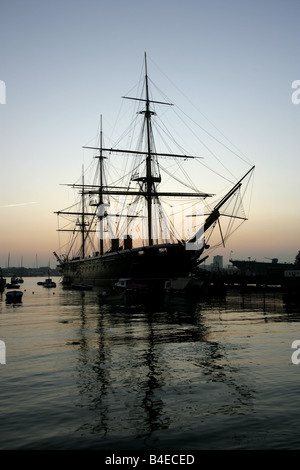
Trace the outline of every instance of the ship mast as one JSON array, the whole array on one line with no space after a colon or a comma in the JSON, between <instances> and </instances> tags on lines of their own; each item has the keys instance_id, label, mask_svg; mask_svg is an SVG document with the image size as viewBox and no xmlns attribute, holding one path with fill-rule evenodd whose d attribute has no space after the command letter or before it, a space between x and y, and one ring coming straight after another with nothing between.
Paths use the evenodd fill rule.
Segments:
<instances>
[{"instance_id":1,"label":"ship mast","mask_svg":"<svg viewBox=\"0 0 300 470\"><path fill-rule=\"evenodd\" d=\"M99 198L99 205L103 205L103 159L105 158L103 155L103 149L102 151L103 146L103 142L102 121L102 116L101 114L100 121L100 144L99 165L100 175ZM103 240L103 235L104 234L100 233L100 245L99 247L101 256L104 253ZM99 224L100 228L101 230L102 228L102 223ZM102 220L102 216L100 216L100 221Z\"/></svg>"},{"instance_id":2,"label":"ship mast","mask_svg":"<svg viewBox=\"0 0 300 470\"><path fill-rule=\"evenodd\" d=\"M147 146L146 169L146 194L148 217L148 244L151 245L153 244L152 233L152 185L153 181L152 177L151 160L152 160L151 153L151 116L152 112L150 110L149 92L148 83L147 64L146 51L145 54L145 74L146 96L146 109L145 113L147 136Z\"/></svg>"},{"instance_id":3,"label":"ship mast","mask_svg":"<svg viewBox=\"0 0 300 470\"><path fill-rule=\"evenodd\" d=\"M82 204L81 223L79 221L78 224L81 228L82 244L82 257L84 260L85 256L85 204L84 185L84 169L82 165Z\"/></svg>"}]
</instances>

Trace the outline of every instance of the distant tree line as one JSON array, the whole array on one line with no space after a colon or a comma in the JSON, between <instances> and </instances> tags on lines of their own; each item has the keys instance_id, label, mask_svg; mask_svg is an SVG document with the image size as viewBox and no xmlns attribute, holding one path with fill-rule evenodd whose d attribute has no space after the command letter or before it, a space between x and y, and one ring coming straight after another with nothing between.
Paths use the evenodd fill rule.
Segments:
<instances>
[{"instance_id":1,"label":"distant tree line","mask_svg":"<svg viewBox=\"0 0 300 470\"><path fill-rule=\"evenodd\" d=\"M56 268L50 268L47 266L43 267L33 268L17 267L2 268L2 273L3 277L11 277L13 276L22 277L47 276L49 275L47 274L54 276L59 276L60 274L59 270Z\"/></svg>"}]
</instances>

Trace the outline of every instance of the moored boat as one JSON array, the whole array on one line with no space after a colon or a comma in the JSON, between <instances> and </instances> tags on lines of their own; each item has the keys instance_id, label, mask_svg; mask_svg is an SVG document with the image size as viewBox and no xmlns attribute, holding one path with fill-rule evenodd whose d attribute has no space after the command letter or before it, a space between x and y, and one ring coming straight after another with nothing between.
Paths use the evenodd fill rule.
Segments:
<instances>
[{"instance_id":1,"label":"moored boat","mask_svg":"<svg viewBox=\"0 0 300 470\"><path fill-rule=\"evenodd\" d=\"M11 283L7 283L6 286L7 289L16 289L20 288L20 285L19 284Z\"/></svg>"},{"instance_id":2,"label":"moored boat","mask_svg":"<svg viewBox=\"0 0 300 470\"><path fill-rule=\"evenodd\" d=\"M21 302L22 300L23 292L21 291L8 291L10 292L6 292L6 301L9 303L14 303Z\"/></svg>"},{"instance_id":3,"label":"moored boat","mask_svg":"<svg viewBox=\"0 0 300 470\"><path fill-rule=\"evenodd\" d=\"M56 287L56 283L50 278L49 278L45 279L45 280L42 285L44 286L42 287L49 288L54 288Z\"/></svg>"},{"instance_id":4,"label":"moored boat","mask_svg":"<svg viewBox=\"0 0 300 470\"><path fill-rule=\"evenodd\" d=\"M149 282L143 283L142 280L137 280L130 278L121 278L114 284L114 288L117 290L125 292L133 291L138 292L146 291L150 288Z\"/></svg>"}]
</instances>

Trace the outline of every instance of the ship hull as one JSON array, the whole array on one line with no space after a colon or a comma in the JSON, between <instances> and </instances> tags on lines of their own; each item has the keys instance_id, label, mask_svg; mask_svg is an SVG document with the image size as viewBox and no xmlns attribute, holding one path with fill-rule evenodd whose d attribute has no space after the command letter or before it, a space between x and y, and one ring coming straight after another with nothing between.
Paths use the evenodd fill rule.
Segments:
<instances>
[{"instance_id":1,"label":"ship hull","mask_svg":"<svg viewBox=\"0 0 300 470\"><path fill-rule=\"evenodd\" d=\"M122 278L129 278L163 284L165 280L174 277L179 277L186 276L193 270L200 255L203 250L186 250L184 244L164 244L126 250L122 250L106 253L103 255L85 259L77 259L69 261L60 266L61 274L71 282L79 282L96 286L103 286L112 284Z\"/></svg>"}]
</instances>

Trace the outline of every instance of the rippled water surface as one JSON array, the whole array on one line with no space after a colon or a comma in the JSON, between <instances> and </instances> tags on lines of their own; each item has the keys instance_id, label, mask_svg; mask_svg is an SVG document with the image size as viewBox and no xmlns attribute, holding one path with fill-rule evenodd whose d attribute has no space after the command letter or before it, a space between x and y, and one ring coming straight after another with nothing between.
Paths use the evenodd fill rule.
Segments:
<instances>
[{"instance_id":1,"label":"rippled water surface","mask_svg":"<svg viewBox=\"0 0 300 470\"><path fill-rule=\"evenodd\" d=\"M4 293L0 302L0 340L4 341L6 349L6 364L0 364L0 424L1 432L0 449L129 449L136 450L182 449L300 449L300 366L292 363L292 342L300 338L300 305L284 301L280 292L250 292L228 291L226 298L196 299L170 296L125 300L120 296L103 298L97 291L84 292L63 290L58 283L56 289L46 289L37 285L39 278L24 278L22 304L6 304Z\"/></svg>"}]
</instances>

